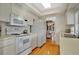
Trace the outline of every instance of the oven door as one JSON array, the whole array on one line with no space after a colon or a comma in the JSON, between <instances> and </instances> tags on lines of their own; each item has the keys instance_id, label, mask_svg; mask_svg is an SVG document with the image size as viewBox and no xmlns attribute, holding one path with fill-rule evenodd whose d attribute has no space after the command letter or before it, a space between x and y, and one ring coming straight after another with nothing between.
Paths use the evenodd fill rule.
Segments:
<instances>
[{"instance_id":1,"label":"oven door","mask_svg":"<svg viewBox=\"0 0 79 59\"><path fill-rule=\"evenodd\" d=\"M23 38L21 37L16 37L16 54L18 54L22 52L23 50Z\"/></svg>"},{"instance_id":2,"label":"oven door","mask_svg":"<svg viewBox=\"0 0 79 59\"><path fill-rule=\"evenodd\" d=\"M25 36L23 39L23 48L24 50L27 49L31 47L31 40L29 36Z\"/></svg>"},{"instance_id":3,"label":"oven door","mask_svg":"<svg viewBox=\"0 0 79 59\"><path fill-rule=\"evenodd\" d=\"M30 48L31 48L31 40L29 36L24 36L20 37L17 37L16 42L16 53L19 54L20 54Z\"/></svg>"}]
</instances>

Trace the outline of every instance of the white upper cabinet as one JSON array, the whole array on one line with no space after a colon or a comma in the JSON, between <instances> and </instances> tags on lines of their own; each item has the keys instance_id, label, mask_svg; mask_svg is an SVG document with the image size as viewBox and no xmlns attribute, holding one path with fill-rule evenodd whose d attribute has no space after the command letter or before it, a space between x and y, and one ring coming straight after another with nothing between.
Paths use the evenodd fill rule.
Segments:
<instances>
[{"instance_id":1,"label":"white upper cabinet","mask_svg":"<svg viewBox=\"0 0 79 59\"><path fill-rule=\"evenodd\" d=\"M69 11L67 14L67 23L68 25L72 25L75 24L75 16L74 12Z\"/></svg>"},{"instance_id":2,"label":"white upper cabinet","mask_svg":"<svg viewBox=\"0 0 79 59\"><path fill-rule=\"evenodd\" d=\"M23 13L22 15L23 11L23 7L22 4L18 4L14 3L16 4L12 4L12 14L14 14L20 17L23 17Z\"/></svg>"},{"instance_id":3,"label":"white upper cabinet","mask_svg":"<svg viewBox=\"0 0 79 59\"><path fill-rule=\"evenodd\" d=\"M6 4L8 3L1 3L0 6L0 21L9 22L10 20L11 8L11 4L10 3Z\"/></svg>"},{"instance_id":4,"label":"white upper cabinet","mask_svg":"<svg viewBox=\"0 0 79 59\"><path fill-rule=\"evenodd\" d=\"M13 25L18 25L18 26L20 25L20 26L25 26L26 24L24 19L25 19L25 13L26 13L26 11L24 7L23 4L16 4L16 3L15 4L12 4L12 12L11 12L11 15L15 15L15 17L11 17L11 24L13 24ZM14 23L13 20L15 20ZM19 18L21 18L19 19ZM15 23L17 23L15 24ZM13 18L14 18L14 19ZM20 19L21 19L21 20Z\"/></svg>"},{"instance_id":5,"label":"white upper cabinet","mask_svg":"<svg viewBox=\"0 0 79 59\"><path fill-rule=\"evenodd\" d=\"M11 3L5 4L7 3L3 3L1 4L0 5L0 21L9 22L11 22L12 17L10 16L15 15L15 17L19 17L24 19L23 20L27 19L27 20L26 24L27 23L26 25L33 25L33 18L34 18L32 13L31 15L31 12L27 9L29 8L26 8L25 4L21 3L20 4L16 3L13 3L9 4Z\"/></svg>"}]
</instances>

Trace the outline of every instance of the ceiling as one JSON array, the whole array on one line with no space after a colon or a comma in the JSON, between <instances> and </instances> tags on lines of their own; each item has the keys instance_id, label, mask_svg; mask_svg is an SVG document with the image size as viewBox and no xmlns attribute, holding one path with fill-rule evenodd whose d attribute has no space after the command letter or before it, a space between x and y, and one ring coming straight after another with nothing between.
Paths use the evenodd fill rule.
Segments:
<instances>
[{"instance_id":1,"label":"ceiling","mask_svg":"<svg viewBox=\"0 0 79 59\"><path fill-rule=\"evenodd\" d=\"M66 3L50 3L51 7L52 8L43 8L45 7L41 4L43 3L27 3L26 5L29 7L35 12L39 15L41 16L53 14L57 13L61 13L65 12L70 4ZM75 5L76 4L71 4L71 6Z\"/></svg>"},{"instance_id":2,"label":"ceiling","mask_svg":"<svg viewBox=\"0 0 79 59\"><path fill-rule=\"evenodd\" d=\"M50 3L51 7L52 8L43 8L45 7L41 4L43 3L37 3L33 4L32 2L32 6L33 6L39 10L41 12L47 11L48 10L57 8L66 7L67 4L63 4L62 2L62 4L58 3Z\"/></svg>"}]
</instances>

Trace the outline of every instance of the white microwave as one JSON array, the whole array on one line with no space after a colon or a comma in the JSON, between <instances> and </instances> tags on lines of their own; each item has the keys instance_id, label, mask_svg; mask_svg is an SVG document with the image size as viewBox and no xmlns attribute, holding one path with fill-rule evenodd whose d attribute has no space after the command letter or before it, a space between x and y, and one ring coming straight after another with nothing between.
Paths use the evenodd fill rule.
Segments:
<instances>
[{"instance_id":1,"label":"white microwave","mask_svg":"<svg viewBox=\"0 0 79 59\"><path fill-rule=\"evenodd\" d=\"M11 16L10 25L22 26L25 26L25 22L24 19L18 16L11 15L13 16Z\"/></svg>"}]
</instances>

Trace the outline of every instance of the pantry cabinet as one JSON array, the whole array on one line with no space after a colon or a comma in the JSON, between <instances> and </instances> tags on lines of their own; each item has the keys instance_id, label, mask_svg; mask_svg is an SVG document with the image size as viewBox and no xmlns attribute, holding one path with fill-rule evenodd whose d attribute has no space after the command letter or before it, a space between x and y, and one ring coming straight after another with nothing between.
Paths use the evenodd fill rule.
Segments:
<instances>
[{"instance_id":1,"label":"pantry cabinet","mask_svg":"<svg viewBox=\"0 0 79 59\"><path fill-rule=\"evenodd\" d=\"M11 9L11 4L10 3L6 4L7 3L1 3L0 6L0 21L9 22L10 21Z\"/></svg>"}]
</instances>

